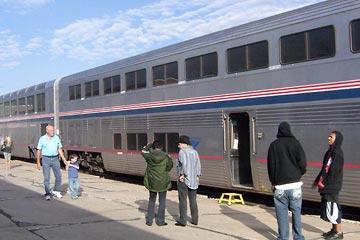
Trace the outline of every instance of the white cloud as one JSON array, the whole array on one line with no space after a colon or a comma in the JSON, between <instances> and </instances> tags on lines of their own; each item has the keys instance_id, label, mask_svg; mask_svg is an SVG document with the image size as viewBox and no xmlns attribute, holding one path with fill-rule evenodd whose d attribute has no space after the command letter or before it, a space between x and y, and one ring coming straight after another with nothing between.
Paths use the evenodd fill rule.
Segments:
<instances>
[{"instance_id":1,"label":"white cloud","mask_svg":"<svg viewBox=\"0 0 360 240\"><path fill-rule=\"evenodd\" d=\"M10 7L15 8L27 8L40 7L48 4L52 2L54 0L0 0L0 4L4 4Z\"/></svg>"},{"instance_id":2,"label":"white cloud","mask_svg":"<svg viewBox=\"0 0 360 240\"><path fill-rule=\"evenodd\" d=\"M60 29L54 31L54 36L50 42L50 52L58 56L64 56L75 59L89 61L103 59L120 59L166 45L203 35L212 32L231 27L255 20L303 6L321 1L317 0L287 1L280 2L276 0L215 0L211 1L203 0L186 1L180 0L163 0L153 4L147 5L137 9L131 9L127 11L119 11L115 16L107 16L100 18L84 19L73 23Z\"/></svg>"},{"instance_id":3,"label":"white cloud","mask_svg":"<svg viewBox=\"0 0 360 240\"><path fill-rule=\"evenodd\" d=\"M28 43L24 44L21 41L20 37L16 35L11 34L10 30L0 31L0 69L5 69L13 68L20 64L20 60L26 56L30 55L37 52L42 46L41 44L42 40L41 38L37 37L30 39Z\"/></svg>"}]
</instances>

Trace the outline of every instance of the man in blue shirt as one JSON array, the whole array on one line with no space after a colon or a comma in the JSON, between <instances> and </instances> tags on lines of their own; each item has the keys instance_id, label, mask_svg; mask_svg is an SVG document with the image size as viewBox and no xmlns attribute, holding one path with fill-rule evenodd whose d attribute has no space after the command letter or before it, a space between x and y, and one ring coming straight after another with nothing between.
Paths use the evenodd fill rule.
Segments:
<instances>
[{"instance_id":1,"label":"man in blue shirt","mask_svg":"<svg viewBox=\"0 0 360 240\"><path fill-rule=\"evenodd\" d=\"M45 194L45 200L51 200L50 181L50 169L52 167L55 178L55 183L52 194L59 198L63 198L60 192L61 180L61 175L59 157L60 156L66 166L68 164L64 155L61 142L58 136L54 134L54 127L49 124L46 128L46 134L40 137L37 148L37 167L39 171L41 168L40 157L42 157L42 166L44 178Z\"/></svg>"},{"instance_id":2,"label":"man in blue shirt","mask_svg":"<svg viewBox=\"0 0 360 240\"><path fill-rule=\"evenodd\" d=\"M179 178L177 183L179 199L179 204L180 218L175 225L185 227L187 222L187 198L189 198L190 207L192 220L191 222L194 226L198 224L198 208L196 198L197 190L199 183L199 178L201 175L201 168L200 159L197 151L191 146L190 140L188 136L180 136L178 143L178 146L180 150L179 153L177 172Z\"/></svg>"}]
</instances>

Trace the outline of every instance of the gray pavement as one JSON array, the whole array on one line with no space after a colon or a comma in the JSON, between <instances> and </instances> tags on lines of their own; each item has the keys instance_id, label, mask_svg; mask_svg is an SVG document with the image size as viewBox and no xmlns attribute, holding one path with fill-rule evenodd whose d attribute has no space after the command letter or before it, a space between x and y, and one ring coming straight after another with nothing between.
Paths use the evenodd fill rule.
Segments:
<instances>
[{"instance_id":1,"label":"gray pavement","mask_svg":"<svg viewBox=\"0 0 360 240\"><path fill-rule=\"evenodd\" d=\"M113 239L238 239L276 239L277 226L273 208L269 207L234 204L230 206L224 203L218 204L218 199L210 199L202 195L198 195L199 214L199 226L189 225L185 227L174 226L178 213L177 191L169 191L167 198L166 220L169 225L160 227L155 224L151 226L145 225L145 216L148 200L148 192L143 186L106 179L91 175L80 173L81 195L79 199L73 201L67 191L67 173L63 170L63 198L45 201L43 194L44 193L42 172L36 169L36 165L20 161L13 161L11 171L4 171L4 160L0 158L0 238L5 240L22 239L36 240L43 239L51 240L64 239L98 239L102 240ZM303 232L306 239L322 239L321 233L330 229L330 224L323 221L316 215L303 215ZM342 225L346 240L360 240L360 223L358 222L344 220ZM55 178L51 175L52 184ZM243 196L246 203L246 195Z\"/></svg>"}]
</instances>

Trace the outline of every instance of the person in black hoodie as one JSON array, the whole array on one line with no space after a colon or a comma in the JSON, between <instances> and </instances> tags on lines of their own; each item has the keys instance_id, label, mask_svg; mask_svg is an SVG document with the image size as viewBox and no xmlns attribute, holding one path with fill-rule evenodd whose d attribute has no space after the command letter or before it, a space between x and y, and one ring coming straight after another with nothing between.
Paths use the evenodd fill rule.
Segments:
<instances>
[{"instance_id":1,"label":"person in black hoodie","mask_svg":"<svg viewBox=\"0 0 360 240\"><path fill-rule=\"evenodd\" d=\"M321 234L327 239L330 240L339 239L343 239L343 233L341 227L341 221L342 213L341 208L339 204L339 193L342 187L343 176L343 172L344 156L341 147L343 140L342 134L338 131L332 131L328 137L329 147L324 156L323 160L323 164L321 170L315 180L313 186L318 186L321 197L321 212L320 217L324 220L332 223L332 228L329 232Z\"/></svg>"},{"instance_id":2,"label":"person in black hoodie","mask_svg":"<svg viewBox=\"0 0 360 240\"><path fill-rule=\"evenodd\" d=\"M279 126L277 136L277 140L273 141L270 146L268 152L268 173L274 195L274 203L276 212L276 216L278 224L278 240L285 240L289 239L289 232L288 209L292 212L292 223L293 239L304 239L302 232L301 212L302 200L302 186L301 177L306 171L306 160L305 153L299 141L293 136L289 123L283 121Z\"/></svg>"}]
</instances>

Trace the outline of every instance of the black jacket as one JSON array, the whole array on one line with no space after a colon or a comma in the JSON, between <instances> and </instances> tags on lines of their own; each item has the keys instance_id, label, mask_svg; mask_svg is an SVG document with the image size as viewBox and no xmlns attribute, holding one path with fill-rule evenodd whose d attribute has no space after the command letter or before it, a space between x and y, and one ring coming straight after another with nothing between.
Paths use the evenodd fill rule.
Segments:
<instances>
[{"instance_id":1,"label":"black jacket","mask_svg":"<svg viewBox=\"0 0 360 240\"><path fill-rule=\"evenodd\" d=\"M322 194L338 194L342 188L343 176L343 171L344 157L343 152L341 148L341 145L343 141L343 137L341 133L335 130L336 137L335 141L332 147L327 150L324 156L323 163L321 170L315 180L316 185L319 181L320 177L322 177L322 182L324 187L318 190ZM330 157L332 158L332 162L328 171L328 173L326 173L325 169L327 162Z\"/></svg>"},{"instance_id":2,"label":"black jacket","mask_svg":"<svg viewBox=\"0 0 360 240\"><path fill-rule=\"evenodd\" d=\"M290 125L286 122L282 122L279 126L277 136L277 140L273 141L270 146L268 152L268 173L270 181L272 185L279 185L297 182L301 179L302 175L306 172L306 160L305 153L299 141L293 136L291 132Z\"/></svg>"}]
</instances>

